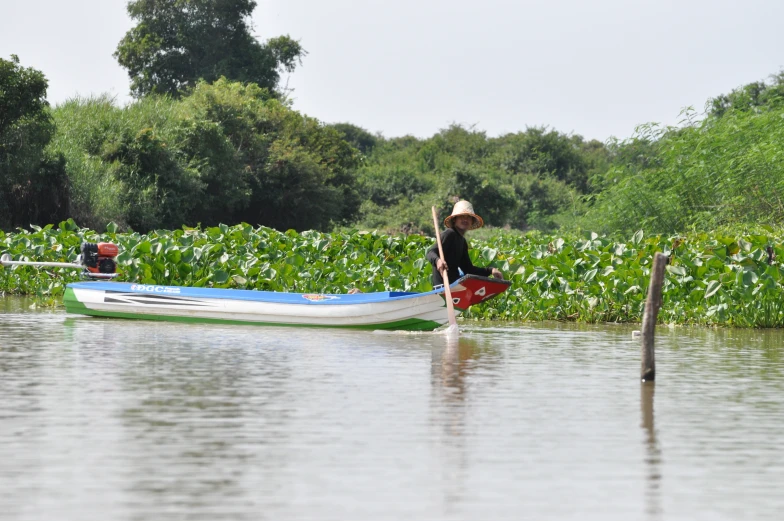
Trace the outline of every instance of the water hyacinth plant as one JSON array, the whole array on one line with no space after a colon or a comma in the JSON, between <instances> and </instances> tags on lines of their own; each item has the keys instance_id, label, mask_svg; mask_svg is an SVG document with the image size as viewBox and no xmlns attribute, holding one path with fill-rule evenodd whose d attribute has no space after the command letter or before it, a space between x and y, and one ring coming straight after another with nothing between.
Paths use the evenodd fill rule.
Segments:
<instances>
[{"instance_id":1,"label":"water hyacinth plant","mask_svg":"<svg viewBox=\"0 0 784 521\"><path fill-rule=\"evenodd\" d=\"M670 256L659 319L664 323L756 327L784 327L784 292L782 288L784 239L770 229L767 234L736 236L720 233L646 237L640 230L626 242L593 233L585 236L559 236L531 233L524 235L496 231L472 239L472 260L477 264L497 267L514 283L506 293L488 303L470 308L464 316L475 319L526 320L563 320L585 322L641 322L653 254L658 251ZM282 231L245 224L154 231L147 234L118 233L112 224L104 234L78 227L71 219L56 225L13 233L0 232L0 253L8 253L16 260L75 262L81 242L114 242L120 248L118 280L153 284L295 292L344 293L354 287L364 291L429 291L431 268L424 257L434 238L418 235L386 235L375 231L315 232ZM67 283L81 278L76 270L18 266L0 270L0 291L7 294L35 295L42 302L56 305Z\"/></svg>"}]
</instances>

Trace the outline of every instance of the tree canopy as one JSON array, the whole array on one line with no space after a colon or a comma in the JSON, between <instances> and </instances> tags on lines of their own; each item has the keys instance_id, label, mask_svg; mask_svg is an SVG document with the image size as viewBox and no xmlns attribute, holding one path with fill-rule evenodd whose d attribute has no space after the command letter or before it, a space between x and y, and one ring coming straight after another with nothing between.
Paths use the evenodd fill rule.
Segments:
<instances>
[{"instance_id":1,"label":"tree canopy","mask_svg":"<svg viewBox=\"0 0 784 521\"><path fill-rule=\"evenodd\" d=\"M432 232L431 205L440 205L442 213L449 211L454 198L468 198L481 212L487 225L499 227L508 226L521 229L536 228L550 229L557 225L557 214L567 211L572 212L575 204L590 188L590 179L607 164L607 151L603 144L595 141L585 141L580 135L568 135L544 128L530 128L523 132L490 138L483 132L453 124L425 140L411 136L389 139L371 136L360 128L347 124L336 124L335 128L343 132L349 142L361 150L368 150L357 174L362 204L359 225L366 228ZM373 137L372 147L365 143L368 136Z\"/></svg>"},{"instance_id":2,"label":"tree canopy","mask_svg":"<svg viewBox=\"0 0 784 521\"><path fill-rule=\"evenodd\" d=\"M72 217L81 224L100 229L112 220L123 229L142 231L187 225L245 222L281 229L328 229L334 224L352 222L360 204L354 184L359 153L335 130L292 110L284 101L266 98L264 88L221 79L213 83L198 82L189 95L180 99L152 95L120 108L106 97L72 100L52 110L58 131L49 148L66 156L72 191Z\"/></svg>"},{"instance_id":3,"label":"tree canopy","mask_svg":"<svg viewBox=\"0 0 784 521\"><path fill-rule=\"evenodd\" d=\"M17 56L12 55L10 61L0 58L0 227L11 227L29 224L42 218L63 218L67 207L67 180L64 169L64 162L60 156L52 157L45 154L44 149L54 134L55 128L48 110L49 105L46 98L48 83L43 73L35 69L22 67ZM45 205L45 217L39 212Z\"/></svg>"},{"instance_id":4,"label":"tree canopy","mask_svg":"<svg viewBox=\"0 0 784 521\"><path fill-rule=\"evenodd\" d=\"M759 81L748 84L738 88L727 94L723 94L708 101L709 114L714 117L720 117L733 109L748 111L752 110L759 111L764 108L781 107L784 102L784 70L770 76L770 82Z\"/></svg>"},{"instance_id":5,"label":"tree canopy","mask_svg":"<svg viewBox=\"0 0 784 521\"><path fill-rule=\"evenodd\" d=\"M0 167L6 180L13 178L39 161L41 148L51 139L54 127L47 111L48 103L45 98L48 83L42 72L31 68L22 67L17 56L12 56L10 62L0 58Z\"/></svg>"},{"instance_id":6,"label":"tree canopy","mask_svg":"<svg viewBox=\"0 0 784 521\"><path fill-rule=\"evenodd\" d=\"M275 96L282 70L292 71L306 53L299 43L287 36L282 36L259 43L251 33L250 16L256 6L255 0L131 0L126 8L131 18L138 22L120 42L114 55L120 64L129 71L132 92L137 98L151 93L166 94L177 97L185 90L193 88L200 79L210 83L221 77L244 83L255 83Z\"/></svg>"}]
</instances>

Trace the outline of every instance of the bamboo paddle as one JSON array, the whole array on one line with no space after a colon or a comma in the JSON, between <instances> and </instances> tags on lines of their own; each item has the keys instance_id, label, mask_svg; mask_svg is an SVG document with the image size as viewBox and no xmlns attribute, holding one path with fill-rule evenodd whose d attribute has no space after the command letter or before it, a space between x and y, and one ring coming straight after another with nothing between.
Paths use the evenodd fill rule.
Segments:
<instances>
[{"instance_id":1,"label":"bamboo paddle","mask_svg":"<svg viewBox=\"0 0 784 521\"><path fill-rule=\"evenodd\" d=\"M454 330L458 330L454 309L454 304L452 300L448 277L447 270L443 269L441 273L444 285L450 328L454 325ZM440 259L445 263L443 251L441 242L437 212L435 206L433 206L432 211L436 236Z\"/></svg>"}]
</instances>

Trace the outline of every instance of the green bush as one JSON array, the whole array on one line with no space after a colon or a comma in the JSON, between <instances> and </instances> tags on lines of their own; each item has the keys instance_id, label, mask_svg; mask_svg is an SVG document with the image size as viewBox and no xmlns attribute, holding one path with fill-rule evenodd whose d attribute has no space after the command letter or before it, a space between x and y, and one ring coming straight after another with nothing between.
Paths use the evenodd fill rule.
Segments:
<instances>
[{"instance_id":1,"label":"green bush","mask_svg":"<svg viewBox=\"0 0 784 521\"><path fill-rule=\"evenodd\" d=\"M50 146L51 153L64 156L71 189L70 216L93 229L102 229L109 222L115 222L124 230L148 231L157 228L173 228L201 223L210 226L222 221L245 221L287 229L327 229L334 224L352 221L360 206L354 175L358 154L335 130L295 112L257 86L232 83L222 79L211 85L200 82L188 97L177 100L152 95L121 108L105 97L70 100L52 111L58 130Z\"/></svg>"}]
</instances>

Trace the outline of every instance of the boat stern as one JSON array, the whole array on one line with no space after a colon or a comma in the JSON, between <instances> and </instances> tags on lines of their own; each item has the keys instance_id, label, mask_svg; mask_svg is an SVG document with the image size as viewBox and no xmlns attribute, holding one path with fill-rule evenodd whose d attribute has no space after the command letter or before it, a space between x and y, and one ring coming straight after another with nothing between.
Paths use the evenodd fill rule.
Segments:
<instances>
[{"instance_id":1,"label":"boat stern","mask_svg":"<svg viewBox=\"0 0 784 521\"><path fill-rule=\"evenodd\" d=\"M450 287L452 299L455 308L462 311L473 305L486 301L506 291L511 286L511 281L473 275L467 275L454 282Z\"/></svg>"}]
</instances>

